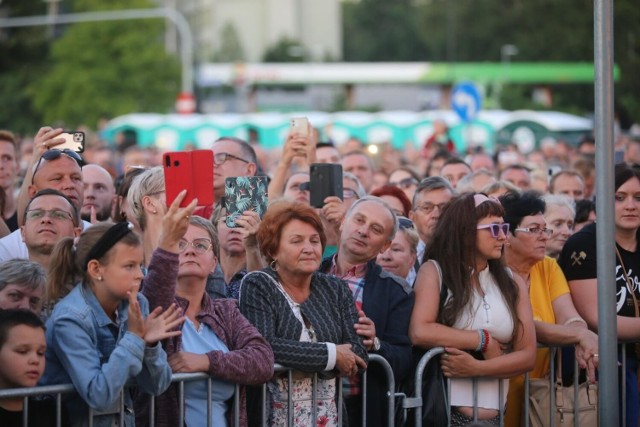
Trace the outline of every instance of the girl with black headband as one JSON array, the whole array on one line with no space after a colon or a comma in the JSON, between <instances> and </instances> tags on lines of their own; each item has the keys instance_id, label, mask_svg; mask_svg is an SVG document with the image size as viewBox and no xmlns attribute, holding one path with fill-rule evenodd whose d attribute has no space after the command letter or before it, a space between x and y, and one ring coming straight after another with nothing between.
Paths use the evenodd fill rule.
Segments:
<instances>
[{"instance_id":1,"label":"girl with black headband","mask_svg":"<svg viewBox=\"0 0 640 427\"><path fill-rule=\"evenodd\" d=\"M135 426L132 396L129 389L124 389L125 384L134 382L142 392L158 395L166 390L171 380L171 370L165 353L160 344L160 340L180 334L179 327L184 319L174 304L164 311L159 307L149 313L147 298L138 293L143 277L142 269L143 251L140 239L131 229L130 224L123 222L118 224L106 223L95 224L81 235L75 247L72 239L65 239L56 246L50 271L51 279L60 283L74 282L77 277L81 282L56 305L46 325L47 333L46 370L40 384L62 384L73 383L77 392L65 401L75 427L89 425L89 408L93 409L93 426L113 426L124 413L124 426ZM158 286L168 286L165 278L151 266L145 282L159 282ZM184 217L188 218L195 205L182 209Z\"/></svg>"}]
</instances>

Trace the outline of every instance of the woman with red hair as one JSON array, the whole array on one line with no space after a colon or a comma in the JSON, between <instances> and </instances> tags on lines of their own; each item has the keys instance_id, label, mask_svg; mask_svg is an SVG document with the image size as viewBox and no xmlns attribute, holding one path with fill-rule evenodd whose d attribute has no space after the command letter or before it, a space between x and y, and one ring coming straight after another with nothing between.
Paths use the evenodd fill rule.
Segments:
<instances>
[{"instance_id":1,"label":"woman with red hair","mask_svg":"<svg viewBox=\"0 0 640 427\"><path fill-rule=\"evenodd\" d=\"M244 277L240 290L240 310L271 344L275 355L275 362L294 369L292 384L288 384L286 377L276 377L268 386L268 425L287 425L288 389L292 394L294 426L306 426L320 424L338 426L337 392L335 374L351 376L365 368L368 359L367 352L353 325L359 322L351 291L346 283L334 277L318 272L326 240L320 219L313 208L299 202L281 201L271 204L260 225L257 236L261 252L269 263L269 267L261 271L251 272ZM312 420L313 372L323 373L317 383L315 392L317 397L316 419ZM263 411L253 410L254 415Z\"/></svg>"}]
</instances>

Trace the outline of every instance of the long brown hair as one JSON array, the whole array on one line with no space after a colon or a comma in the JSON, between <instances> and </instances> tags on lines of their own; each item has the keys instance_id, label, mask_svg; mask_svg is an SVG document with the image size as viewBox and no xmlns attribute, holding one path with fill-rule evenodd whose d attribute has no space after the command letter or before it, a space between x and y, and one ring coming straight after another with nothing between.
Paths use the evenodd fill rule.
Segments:
<instances>
[{"instance_id":1,"label":"long brown hair","mask_svg":"<svg viewBox=\"0 0 640 427\"><path fill-rule=\"evenodd\" d=\"M115 224L111 222L101 222L91 226L83 232L74 247L74 239L69 237L63 239L56 244L52 252L51 261L47 282L47 290L46 301L54 301L67 295L76 283L80 280L87 284L92 284L91 278L86 272L86 259L91 249L105 232ZM141 244L139 236L133 232L128 232L119 242L132 246L137 246ZM98 260L102 264L108 263L113 247L107 253Z\"/></svg>"},{"instance_id":2,"label":"long brown hair","mask_svg":"<svg viewBox=\"0 0 640 427\"><path fill-rule=\"evenodd\" d=\"M496 201L487 201L476 207L473 193L466 193L452 199L444 208L436 226L432 242L426 250L424 259L434 259L440 264L443 276L443 283L451 293L451 297L447 301L438 314L438 322L450 326L454 324L470 302L473 289L471 282L471 275L475 265L477 230L477 225L480 220L489 216L503 217L504 213L502 206ZM488 260L489 270L493 276L498 288L506 303L515 325L520 322L517 316L518 287L508 273L502 259ZM518 328L514 328L513 337L515 339Z\"/></svg>"}]
</instances>

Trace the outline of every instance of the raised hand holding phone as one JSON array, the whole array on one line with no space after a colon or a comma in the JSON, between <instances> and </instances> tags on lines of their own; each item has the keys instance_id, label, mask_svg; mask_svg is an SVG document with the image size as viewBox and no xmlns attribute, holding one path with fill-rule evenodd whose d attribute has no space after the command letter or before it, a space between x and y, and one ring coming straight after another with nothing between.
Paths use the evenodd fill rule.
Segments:
<instances>
[{"instance_id":1,"label":"raised hand holding phone","mask_svg":"<svg viewBox=\"0 0 640 427\"><path fill-rule=\"evenodd\" d=\"M168 152L163 154L163 163L167 206L169 207L181 191L186 190L186 194L179 207L185 207L191 203L196 198L199 206L208 206L213 204L213 152L210 150L194 150L185 152Z\"/></svg>"}]
</instances>

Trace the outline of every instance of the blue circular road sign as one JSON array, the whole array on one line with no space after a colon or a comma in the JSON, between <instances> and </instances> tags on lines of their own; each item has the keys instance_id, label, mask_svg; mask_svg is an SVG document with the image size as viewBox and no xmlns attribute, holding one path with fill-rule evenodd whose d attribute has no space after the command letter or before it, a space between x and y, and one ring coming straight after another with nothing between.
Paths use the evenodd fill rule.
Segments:
<instances>
[{"instance_id":1,"label":"blue circular road sign","mask_svg":"<svg viewBox=\"0 0 640 427\"><path fill-rule=\"evenodd\" d=\"M482 97L476 85L471 82L461 82L454 86L451 93L451 106L454 111L459 116L461 120L467 122L475 119L482 106Z\"/></svg>"}]
</instances>

